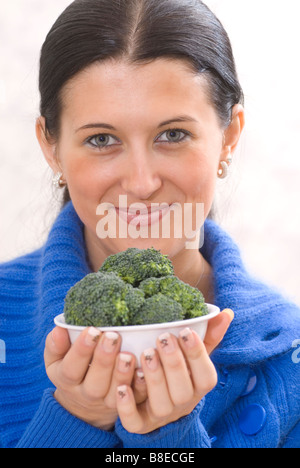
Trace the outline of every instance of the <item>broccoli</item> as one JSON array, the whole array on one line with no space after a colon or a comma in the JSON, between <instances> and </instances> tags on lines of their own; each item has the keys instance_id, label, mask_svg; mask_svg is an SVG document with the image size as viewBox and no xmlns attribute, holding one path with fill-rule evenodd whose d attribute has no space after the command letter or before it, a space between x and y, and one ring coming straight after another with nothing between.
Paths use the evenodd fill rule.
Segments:
<instances>
[{"instance_id":1,"label":"broccoli","mask_svg":"<svg viewBox=\"0 0 300 468\"><path fill-rule=\"evenodd\" d=\"M144 292L145 296L145 298L148 298L160 292L160 283L162 278L159 278L151 277L142 281L139 285L139 289L140 289ZM169 279L169 276L165 277Z\"/></svg>"},{"instance_id":2,"label":"broccoli","mask_svg":"<svg viewBox=\"0 0 300 468\"><path fill-rule=\"evenodd\" d=\"M137 289L126 283L115 274L92 273L88 275L70 289L65 299L64 315L67 324L82 326L89 326L100 327L129 325L132 315L137 312L145 301L144 294L141 290Z\"/></svg>"},{"instance_id":3,"label":"broccoli","mask_svg":"<svg viewBox=\"0 0 300 468\"><path fill-rule=\"evenodd\" d=\"M133 317L133 323L136 325L140 325L162 323L180 321L184 319L184 316L182 308L180 304L169 297L164 296L161 292L146 299L140 309Z\"/></svg>"},{"instance_id":4,"label":"broccoli","mask_svg":"<svg viewBox=\"0 0 300 468\"><path fill-rule=\"evenodd\" d=\"M99 271L102 272L114 272L126 282L134 286L138 286L140 282L149 277L160 277L174 274L174 271L172 263L165 254L164 256L158 251L153 248L142 250L135 248L129 248L124 252L120 252L107 258L102 265Z\"/></svg>"},{"instance_id":5,"label":"broccoli","mask_svg":"<svg viewBox=\"0 0 300 468\"><path fill-rule=\"evenodd\" d=\"M209 314L202 294L198 289L194 288L178 279L175 275L158 278L149 278L140 283L139 287L145 294L146 298L150 297L155 294L161 293L163 295L171 298L180 304L182 307L185 319L194 318Z\"/></svg>"},{"instance_id":6,"label":"broccoli","mask_svg":"<svg viewBox=\"0 0 300 468\"><path fill-rule=\"evenodd\" d=\"M170 322L193 318L208 314L208 310L201 292L178 279L174 274L173 266L169 258L153 248L145 250L131 248L126 251L111 256L106 259L98 272L89 274L70 289L65 299L64 313L66 323L81 326L108 327Z\"/></svg>"}]
</instances>

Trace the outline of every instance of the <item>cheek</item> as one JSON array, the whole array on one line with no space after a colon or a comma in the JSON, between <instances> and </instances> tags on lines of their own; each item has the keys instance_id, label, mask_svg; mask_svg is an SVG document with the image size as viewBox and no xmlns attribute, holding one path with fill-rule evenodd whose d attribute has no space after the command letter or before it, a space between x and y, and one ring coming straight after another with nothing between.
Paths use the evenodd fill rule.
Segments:
<instances>
[{"instance_id":1,"label":"cheek","mask_svg":"<svg viewBox=\"0 0 300 468\"><path fill-rule=\"evenodd\" d=\"M182 184L183 189L186 194L187 202L193 202L204 203L205 207L205 212L209 212L212 204L215 192L217 177L218 162L215 159L208 156L199 156L192 158L186 164L184 173L185 175L182 180Z\"/></svg>"},{"instance_id":2,"label":"cheek","mask_svg":"<svg viewBox=\"0 0 300 468\"><path fill-rule=\"evenodd\" d=\"M65 165L64 172L68 185L69 193L75 209L82 222L91 232L95 233L98 220L96 213L98 205L105 200L105 196L114 181L114 176L109 169L100 165L97 159L81 157L73 153L72 158L66 157L64 159Z\"/></svg>"},{"instance_id":3,"label":"cheek","mask_svg":"<svg viewBox=\"0 0 300 468\"><path fill-rule=\"evenodd\" d=\"M71 160L69 159L66 165L66 170L65 175L67 180L70 193L72 200L80 200L83 204L87 204L87 202L100 203L101 199L107 188L111 184L112 176L111 172L104 169L97 163L97 159L94 160L89 158L76 158L76 156Z\"/></svg>"}]
</instances>

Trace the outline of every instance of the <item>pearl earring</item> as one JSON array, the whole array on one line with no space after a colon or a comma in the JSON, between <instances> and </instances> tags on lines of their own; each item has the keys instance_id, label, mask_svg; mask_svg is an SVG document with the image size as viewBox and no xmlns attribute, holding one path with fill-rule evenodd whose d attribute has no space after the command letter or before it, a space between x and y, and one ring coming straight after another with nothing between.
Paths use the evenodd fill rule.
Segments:
<instances>
[{"instance_id":1,"label":"pearl earring","mask_svg":"<svg viewBox=\"0 0 300 468\"><path fill-rule=\"evenodd\" d=\"M59 172L53 176L53 186L57 189L61 189L67 184L62 180L63 174L61 172Z\"/></svg>"},{"instance_id":2,"label":"pearl earring","mask_svg":"<svg viewBox=\"0 0 300 468\"><path fill-rule=\"evenodd\" d=\"M228 175L229 166L228 165L226 161L221 161L220 164L221 167L219 168L218 173L218 177L221 179L225 179Z\"/></svg>"},{"instance_id":3,"label":"pearl earring","mask_svg":"<svg viewBox=\"0 0 300 468\"><path fill-rule=\"evenodd\" d=\"M220 163L220 167L218 171L218 176L220 179L224 179L228 176L229 170L229 166L231 165L232 161L231 157L230 157L226 160L228 161L221 161Z\"/></svg>"}]
</instances>

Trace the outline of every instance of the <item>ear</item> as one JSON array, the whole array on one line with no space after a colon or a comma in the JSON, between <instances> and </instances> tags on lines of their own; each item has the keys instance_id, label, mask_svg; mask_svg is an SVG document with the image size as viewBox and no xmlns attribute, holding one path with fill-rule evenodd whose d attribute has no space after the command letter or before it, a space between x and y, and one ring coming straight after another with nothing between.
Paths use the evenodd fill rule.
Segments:
<instances>
[{"instance_id":1,"label":"ear","mask_svg":"<svg viewBox=\"0 0 300 468\"><path fill-rule=\"evenodd\" d=\"M245 114L243 106L238 104L233 107L232 114L232 119L230 125L225 129L224 134L224 141L223 148L222 157L225 161L227 159L229 154L233 154L238 144L245 125Z\"/></svg>"},{"instance_id":2,"label":"ear","mask_svg":"<svg viewBox=\"0 0 300 468\"><path fill-rule=\"evenodd\" d=\"M50 166L54 173L61 172L61 171L56 151L56 144L52 141L46 136L46 131L45 118L41 116L36 121L36 136L38 140L40 146L46 160L49 166Z\"/></svg>"}]
</instances>

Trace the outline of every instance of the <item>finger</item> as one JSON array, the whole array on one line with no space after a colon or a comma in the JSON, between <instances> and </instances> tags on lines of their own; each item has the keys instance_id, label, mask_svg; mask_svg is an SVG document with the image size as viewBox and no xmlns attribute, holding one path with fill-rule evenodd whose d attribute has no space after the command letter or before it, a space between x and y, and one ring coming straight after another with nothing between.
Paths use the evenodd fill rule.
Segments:
<instances>
[{"instance_id":1,"label":"finger","mask_svg":"<svg viewBox=\"0 0 300 468\"><path fill-rule=\"evenodd\" d=\"M184 405L193 399L194 391L193 385L185 358L181 350L176 337L168 333L164 333L157 339L157 348L163 367L167 382L169 393L172 401L175 406L179 406Z\"/></svg>"},{"instance_id":2,"label":"finger","mask_svg":"<svg viewBox=\"0 0 300 468\"><path fill-rule=\"evenodd\" d=\"M44 357L46 369L50 366L64 357L69 350L71 346L68 331L59 327L55 327L52 331L47 337L45 347Z\"/></svg>"},{"instance_id":3,"label":"finger","mask_svg":"<svg viewBox=\"0 0 300 468\"><path fill-rule=\"evenodd\" d=\"M107 407L112 408L116 408L116 392L118 387L124 385L131 386L133 380L135 369L136 364L136 360L134 355L129 353L123 353L123 352L118 355L116 360L111 382L110 388L104 400Z\"/></svg>"},{"instance_id":4,"label":"finger","mask_svg":"<svg viewBox=\"0 0 300 468\"><path fill-rule=\"evenodd\" d=\"M208 393L216 386L218 378L217 375L216 370L211 360L204 344L196 332L188 328L180 332L179 343L185 356L185 358L189 366L191 378L193 383L194 391L199 395L200 399Z\"/></svg>"},{"instance_id":5,"label":"finger","mask_svg":"<svg viewBox=\"0 0 300 468\"><path fill-rule=\"evenodd\" d=\"M208 354L211 354L216 347L220 344L224 337L230 325L234 318L234 312L230 309L225 309L218 315L214 318L208 322L208 327L206 335L204 341Z\"/></svg>"},{"instance_id":6,"label":"finger","mask_svg":"<svg viewBox=\"0 0 300 468\"><path fill-rule=\"evenodd\" d=\"M163 368L161 364L157 350L150 348L145 350L141 357L141 362L147 387L149 406L154 417L159 419L167 417L173 410L174 406L170 396L168 386Z\"/></svg>"},{"instance_id":7,"label":"finger","mask_svg":"<svg viewBox=\"0 0 300 468\"><path fill-rule=\"evenodd\" d=\"M139 369L136 369L133 381L133 383L132 387L135 400L137 405L141 404L142 403L146 400L148 396L146 383L144 373L141 368L137 368Z\"/></svg>"},{"instance_id":8,"label":"finger","mask_svg":"<svg viewBox=\"0 0 300 468\"><path fill-rule=\"evenodd\" d=\"M142 417L137 408L132 389L128 385L124 385L117 387L116 392L116 397L115 397L117 409L121 422L123 426L128 432L135 433L141 433L144 426L144 422Z\"/></svg>"},{"instance_id":9,"label":"finger","mask_svg":"<svg viewBox=\"0 0 300 468\"><path fill-rule=\"evenodd\" d=\"M107 394L110 388L116 359L119 352L120 351L121 341L120 335L114 332L107 332L102 334L96 347L94 352L92 361L90 365L83 384L83 390L89 398L104 398Z\"/></svg>"},{"instance_id":10,"label":"finger","mask_svg":"<svg viewBox=\"0 0 300 468\"><path fill-rule=\"evenodd\" d=\"M59 376L66 384L75 385L79 385L83 380L86 374L93 356L94 351L98 340L101 335L100 331L93 327L91 327L86 329L82 332L61 362L59 368Z\"/></svg>"}]
</instances>

